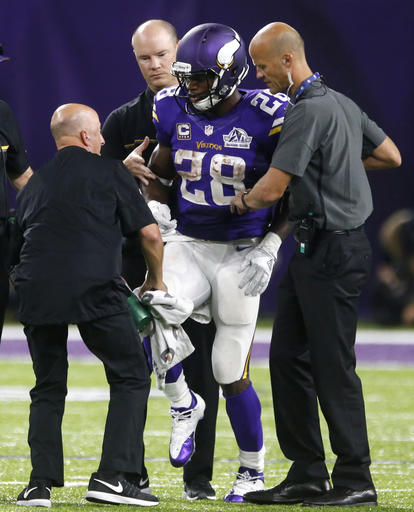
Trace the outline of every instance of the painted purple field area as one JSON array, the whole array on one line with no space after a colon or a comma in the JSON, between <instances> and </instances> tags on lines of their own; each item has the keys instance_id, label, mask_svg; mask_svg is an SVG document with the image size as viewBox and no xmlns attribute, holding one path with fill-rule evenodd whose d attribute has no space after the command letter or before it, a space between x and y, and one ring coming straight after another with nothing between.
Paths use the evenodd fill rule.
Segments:
<instances>
[{"instance_id":1,"label":"painted purple field area","mask_svg":"<svg viewBox=\"0 0 414 512\"><path fill-rule=\"evenodd\" d=\"M414 330L371 330L360 329L357 335L356 351L358 362L363 363L381 364L385 363L392 364L405 364L414 365ZM11 358L29 358L29 353L23 331L20 326L6 326L3 333L2 343L0 347L0 359ZM257 329L252 354L253 361L264 362L268 357L271 335L270 329ZM69 332L68 351L70 356L80 358L93 357L80 338L76 327L71 327Z\"/></svg>"}]
</instances>

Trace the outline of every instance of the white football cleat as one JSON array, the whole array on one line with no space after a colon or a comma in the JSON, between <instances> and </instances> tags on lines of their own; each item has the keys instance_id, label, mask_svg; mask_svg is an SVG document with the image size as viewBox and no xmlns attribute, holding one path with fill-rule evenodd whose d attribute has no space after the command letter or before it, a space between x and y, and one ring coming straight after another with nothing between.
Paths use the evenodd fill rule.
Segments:
<instances>
[{"instance_id":1,"label":"white football cleat","mask_svg":"<svg viewBox=\"0 0 414 512\"><path fill-rule=\"evenodd\" d=\"M233 488L224 496L224 501L229 502L245 502L244 495L249 492L264 490L264 478L263 473L247 467L240 467L237 476L236 480L233 485Z\"/></svg>"},{"instance_id":2,"label":"white football cleat","mask_svg":"<svg viewBox=\"0 0 414 512\"><path fill-rule=\"evenodd\" d=\"M172 428L169 451L170 462L175 467L182 467L190 460L195 450L195 431L200 420L204 418L205 403L202 397L191 391L193 399L190 408L171 408L170 413L172 417Z\"/></svg>"}]
</instances>

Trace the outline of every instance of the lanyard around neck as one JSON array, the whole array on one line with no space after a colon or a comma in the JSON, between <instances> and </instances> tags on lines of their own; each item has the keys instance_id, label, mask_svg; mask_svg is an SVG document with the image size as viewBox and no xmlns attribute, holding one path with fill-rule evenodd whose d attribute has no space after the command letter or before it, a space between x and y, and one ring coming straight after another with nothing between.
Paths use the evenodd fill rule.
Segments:
<instances>
[{"instance_id":1,"label":"lanyard around neck","mask_svg":"<svg viewBox=\"0 0 414 512\"><path fill-rule=\"evenodd\" d=\"M320 74L317 72L307 79L303 81L294 97L291 104L295 104L299 97L306 89L311 83L320 78Z\"/></svg>"}]
</instances>

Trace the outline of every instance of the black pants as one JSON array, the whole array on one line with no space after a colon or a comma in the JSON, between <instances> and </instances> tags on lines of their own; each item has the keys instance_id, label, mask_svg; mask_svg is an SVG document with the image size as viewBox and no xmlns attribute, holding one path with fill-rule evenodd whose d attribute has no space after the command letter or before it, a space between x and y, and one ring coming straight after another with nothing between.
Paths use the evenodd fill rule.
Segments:
<instances>
[{"instance_id":1,"label":"black pants","mask_svg":"<svg viewBox=\"0 0 414 512\"><path fill-rule=\"evenodd\" d=\"M103 362L110 391L110 398L107 415L99 470L132 473L136 473L142 459L142 443L144 423L144 412L146 407L150 386L149 374L144 352L129 314L124 313L77 325L87 347ZM46 325L42 326L26 326L25 330L37 382L31 392L30 422L28 439L31 451L32 470L31 479L43 479L50 480L54 486L63 486L64 480L62 438L61 427L67 391L67 336L68 330L66 325ZM82 434L86 436L96 434L86 431Z\"/></svg>"},{"instance_id":2,"label":"black pants","mask_svg":"<svg viewBox=\"0 0 414 512\"><path fill-rule=\"evenodd\" d=\"M8 237L5 231L5 226L1 220L0 222L0 342L1 338L5 313L7 306L8 302L9 290L8 267L8 256L9 248Z\"/></svg>"},{"instance_id":3,"label":"black pants","mask_svg":"<svg viewBox=\"0 0 414 512\"><path fill-rule=\"evenodd\" d=\"M357 320L358 300L371 266L371 250L364 231L352 231L345 234L322 233L316 240L313 255L308 258L296 252L279 286L277 313L273 331L270 353L270 367L277 436L284 455L293 462L287 478L297 482L328 478L318 416L318 401L328 425L332 449L337 457L332 474L333 485L347 487L358 490L373 486L369 470L370 458L361 381L355 371L356 363L354 349Z\"/></svg>"},{"instance_id":4,"label":"black pants","mask_svg":"<svg viewBox=\"0 0 414 512\"><path fill-rule=\"evenodd\" d=\"M187 483L197 476L203 476L211 481L213 473L213 463L217 414L218 409L219 387L214 378L211 361L212 349L216 329L213 321L207 325L199 323L189 319L182 326L190 338L195 348L194 352L183 362L183 368L186 380L190 388L202 396L206 404L204 419L198 423L195 437L196 449L192 459L184 466L183 479Z\"/></svg>"},{"instance_id":5,"label":"black pants","mask_svg":"<svg viewBox=\"0 0 414 512\"><path fill-rule=\"evenodd\" d=\"M199 323L189 319L182 326L190 338L195 350L183 363L185 378L190 388L202 396L206 404L204 418L198 425L195 438L196 450L192 458L184 467L183 478L187 482L198 476L205 476L208 480L212 480L216 423L218 407L219 387L214 378L212 370L211 359L212 347L215 335L214 321L207 325ZM131 288L135 288L142 284L145 278L146 266L140 248L139 239L132 237L124 240L122 251L122 273ZM145 474L146 470L143 461L141 473Z\"/></svg>"}]
</instances>

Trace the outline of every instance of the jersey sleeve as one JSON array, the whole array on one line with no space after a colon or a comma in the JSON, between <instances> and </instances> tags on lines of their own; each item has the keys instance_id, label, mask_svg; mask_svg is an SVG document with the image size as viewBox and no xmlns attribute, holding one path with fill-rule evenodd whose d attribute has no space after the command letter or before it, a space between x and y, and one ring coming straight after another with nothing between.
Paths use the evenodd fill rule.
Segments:
<instances>
[{"instance_id":1,"label":"jersey sleeve","mask_svg":"<svg viewBox=\"0 0 414 512\"><path fill-rule=\"evenodd\" d=\"M148 225L156 222L150 210L140 192L127 168L120 162L119 162L115 169L115 188L117 196L117 211L121 226L121 231L124 236L130 235L138 231Z\"/></svg>"},{"instance_id":2,"label":"jersey sleeve","mask_svg":"<svg viewBox=\"0 0 414 512\"><path fill-rule=\"evenodd\" d=\"M4 102L0 102L0 130L2 151L7 152L6 165L6 171L10 178L14 179L23 174L29 166L29 164L22 137L15 117L10 107Z\"/></svg>"},{"instance_id":3,"label":"jersey sleeve","mask_svg":"<svg viewBox=\"0 0 414 512\"><path fill-rule=\"evenodd\" d=\"M162 90L154 96L153 113L153 122L156 129L156 138L163 146L171 147L172 127L174 117L174 113L177 107L174 97L175 87L170 87Z\"/></svg>"},{"instance_id":4,"label":"jersey sleeve","mask_svg":"<svg viewBox=\"0 0 414 512\"><path fill-rule=\"evenodd\" d=\"M320 138L320 130L318 126L318 119L313 110L304 100L295 106L284 119L284 125L276 148L273 154L271 162L271 166L279 169L293 175L302 177L310 161L315 150L319 146Z\"/></svg>"}]
</instances>

